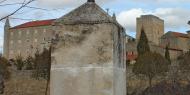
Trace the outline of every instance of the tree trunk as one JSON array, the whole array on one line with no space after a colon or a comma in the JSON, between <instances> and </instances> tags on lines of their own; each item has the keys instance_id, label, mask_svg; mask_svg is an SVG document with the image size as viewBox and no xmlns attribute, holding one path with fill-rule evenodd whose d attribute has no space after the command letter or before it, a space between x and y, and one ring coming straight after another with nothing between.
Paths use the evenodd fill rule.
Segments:
<instances>
[{"instance_id":1,"label":"tree trunk","mask_svg":"<svg viewBox=\"0 0 190 95\"><path fill-rule=\"evenodd\" d=\"M149 87L152 88L152 77L149 77Z\"/></svg>"},{"instance_id":2,"label":"tree trunk","mask_svg":"<svg viewBox=\"0 0 190 95\"><path fill-rule=\"evenodd\" d=\"M48 91L49 85L50 80L48 78L46 85L45 95L48 95Z\"/></svg>"}]
</instances>

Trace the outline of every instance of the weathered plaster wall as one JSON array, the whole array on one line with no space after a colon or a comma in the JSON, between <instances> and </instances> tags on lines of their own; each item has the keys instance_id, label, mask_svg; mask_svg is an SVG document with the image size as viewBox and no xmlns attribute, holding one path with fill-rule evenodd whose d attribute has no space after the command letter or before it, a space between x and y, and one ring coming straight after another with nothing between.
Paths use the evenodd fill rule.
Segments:
<instances>
[{"instance_id":1,"label":"weathered plaster wall","mask_svg":"<svg viewBox=\"0 0 190 95\"><path fill-rule=\"evenodd\" d=\"M65 25L62 29L59 30L63 30L60 32L58 29L60 38L58 43L56 47L56 49L52 55L55 56L56 63L54 64L60 63L65 65L66 66L82 66L87 64L100 63L109 63L113 58L113 44L112 29L108 28L112 25L97 24L95 25L79 25L69 26Z\"/></svg>"},{"instance_id":2,"label":"weathered plaster wall","mask_svg":"<svg viewBox=\"0 0 190 95\"><path fill-rule=\"evenodd\" d=\"M51 81L50 90L50 95L125 95L125 80L125 67L122 68L114 62L120 62L115 60L113 56L118 58L118 54L114 54L114 50L116 46L114 48L114 38L113 34L118 32L118 28L113 24L108 24L87 24L71 25L73 26L68 25L58 26L56 33L59 34L59 40L55 48L56 48L52 55ZM115 53L119 53L117 50Z\"/></svg>"},{"instance_id":3,"label":"weathered plaster wall","mask_svg":"<svg viewBox=\"0 0 190 95\"><path fill-rule=\"evenodd\" d=\"M113 92L113 68L109 67L103 67L96 65L92 65L81 67L65 67L60 65L57 67L58 66L54 66L52 67L51 86L51 95L114 95Z\"/></svg>"}]
</instances>

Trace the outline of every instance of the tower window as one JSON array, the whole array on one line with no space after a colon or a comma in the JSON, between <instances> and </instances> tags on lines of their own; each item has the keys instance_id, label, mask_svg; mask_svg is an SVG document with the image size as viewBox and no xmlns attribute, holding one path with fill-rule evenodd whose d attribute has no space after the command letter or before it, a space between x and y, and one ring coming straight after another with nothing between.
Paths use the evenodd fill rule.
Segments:
<instances>
[{"instance_id":1,"label":"tower window","mask_svg":"<svg viewBox=\"0 0 190 95\"><path fill-rule=\"evenodd\" d=\"M10 43L13 44L13 40L11 40Z\"/></svg>"},{"instance_id":2,"label":"tower window","mask_svg":"<svg viewBox=\"0 0 190 95\"><path fill-rule=\"evenodd\" d=\"M20 35L21 37L22 31L17 32L19 33L19 37Z\"/></svg>"},{"instance_id":3,"label":"tower window","mask_svg":"<svg viewBox=\"0 0 190 95\"><path fill-rule=\"evenodd\" d=\"M35 39L34 38L34 42L37 42L39 40Z\"/></svg>"},{"instance_id":4,"label":"tower window","mask_svg":"<svg viewBox=\"0 0 190 95\"><path fill-rule=\"evenodd\" d=\"M23 42L20 40L18 40L18 43L21 44Z\"/></svg>"}]
</instances>

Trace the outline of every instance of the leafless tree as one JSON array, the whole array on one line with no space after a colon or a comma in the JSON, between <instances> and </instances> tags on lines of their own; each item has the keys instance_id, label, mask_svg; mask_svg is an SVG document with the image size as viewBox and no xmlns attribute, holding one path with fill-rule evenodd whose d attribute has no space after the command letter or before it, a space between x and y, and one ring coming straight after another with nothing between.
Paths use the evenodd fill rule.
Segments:
<instances>
[{"instance_id":1,"label":"leafless tree","mask_svg":"<svg viewBox=\"0 0 190 95\"><path fill-rule=\"evenodd\" d=\"M0 22L1 21L7 18L8 17L13 15L22 9L26 7L29 7L31 6L28 6L29 4L37 0L32 0L26 1L28 0L23 0L23 2L21 3L5 4L2 4L6 1L9 1L7 0L2 0L4 1L0 1L0 6L14 5L20 5L20 7L19 7L9 14L5 16L0 18ZM31 8L32 8L33 7L31 7Z\"/></svg>"}]
</instances>

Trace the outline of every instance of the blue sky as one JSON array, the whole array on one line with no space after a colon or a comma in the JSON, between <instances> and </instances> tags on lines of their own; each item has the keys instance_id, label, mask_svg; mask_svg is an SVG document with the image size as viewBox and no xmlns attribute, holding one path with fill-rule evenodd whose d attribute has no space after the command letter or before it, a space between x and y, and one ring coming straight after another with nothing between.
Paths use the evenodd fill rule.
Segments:
<instances>
[{"instance_id":1,"label":"blue sky","mask_svg":"<svg viewBox=\"0 0 190 95\"><path fill-rule=\"evenodd\" d=\"M190 20L190 0L96 0L96 1L104 10L108 8L109 10L110 15L114 13L116 13L117 19L119 23L123 25L126 29L126 33L131 36L135 37L136 17L137 17L141 16L139 15L151 14L155 15L159 17L165 21L165 32L170 31L174 31L181 32L185 33L190 27L190 26L187 25L187 21ZM42 10L27 8L25 8L21 10L16 14L10 17L10 21L12 27L13 26L26 22L30 21L35 20L49 19L58 18L69 12L71 10L79 6L83 3L87 1L88 0L38 0L29 5L29 6L41 8L45 9L46 10ZM13 11L20 6L18 5L15 5L11 6L0 6L0 17L1 17ZM0 48L2 48L3 44L3 31L4 21L0 21ZM7 0L7 1L1 4L0 5L5 4L16 3L23 2L23 0ZM20 18L18 19L12 19L14 18ZM28 19L26 20L20 20L22 19Z\"/></svg>"}]
</instances>

